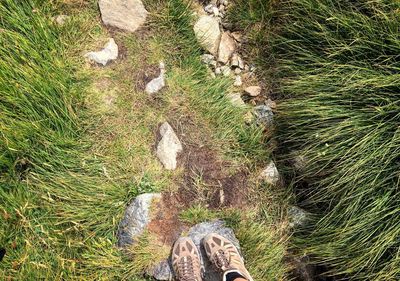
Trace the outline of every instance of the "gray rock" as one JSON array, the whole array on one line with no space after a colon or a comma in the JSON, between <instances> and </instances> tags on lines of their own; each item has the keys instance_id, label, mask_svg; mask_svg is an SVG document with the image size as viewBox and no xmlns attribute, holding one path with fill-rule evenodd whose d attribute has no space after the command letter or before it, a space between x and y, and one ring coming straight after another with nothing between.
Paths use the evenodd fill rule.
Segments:
<instances>
[{"instance_id":1,"label":"gray rock","mask_svg":"<svg viewBox=\"0 0 400 281\"><path fill-rule=\"evenodd\" d=\"M110 38L108 42L101 51L93 52L89 52L85 54L85 57L89 59L90 60L103 65L104 67L109 61L116 60L118 57L118 47L113 38Z\"/></svg>"},{"instance_id":2,"label":"gray rock","mask_svg":"<svg viewBox=\"0 0 400 281\"><path fill-rule=\"evenodd\" d=\"M157 150L156 154L160 161L167 170L172 170L176 169L177 163L177 154L183 150L181 143L178 138L171 126L166 122L161 125L160 130L161 139L157 146Z\"/></svg>"},{"instance_id":3,"label":"gray rock","mask_svg":"<svg viewBox=\"0 0 400 281\"><path fill-rule=\"evenodd\" d=\"M143 4L141 0L99 0L99 5L102 19L104 24L112 26L130 32L134 32L145 23L148 13Z\"/></svg>"},{"instance_id":4,"label":"gray rock","mask_svg":"<svg viewBox=\"0 0 400 281\"><path fill-rule=\"evenodd\" d=\"M187 236L191 238L194 242L200 253L202 257L201 262L205 269L205 276L204 280L211 281L221 281L221 276L214 268L209 261L202 245L202 239L207 235L211 233L216 233L226 238L232 242L240 251L240 247L239 242L235 236L233 230L226 227L223 221L219 220L213 220L215 221L205 222L201 223L194 226L190 229ZM172 265L171 267L170 259L162 262L154 267L157 270L152 270L148 272L148 274L158 280L170 280L170 278L173 274Z\"/></svg>"},{"instance_id":5,"label":"gray rock","mask_svg":"<svg viewBox=\"0 0 400 281\"><path fill-rule=\"evenodd\" d=\"M126 247L134 244L137 237L141 235L143 231L149 223L151 219L150 212L150 208L153 200L157 200L161 199L161 195L157 193L152 194L143 194L136 197L126 210L123 218L119 225L117 234L118 244L119 247Z\"/></svg>"},{"instance_id":6,"label":"gray rock","mask_svg":"<svg viewBox=\"0 0 400 281\"><path fill-rule=\"evenodd\" d=\"M221 37L221 39L218 52L218 61L219 61L225 64L229 62L229 60L236 49L236 43L234 39L230 36L228 32L224 32Z\"/></svg>"},{"instance_id":7,"label":"gray rock","mask_svg":"<svg viewBox=\"0 0 400 281\"><path fill-rule=\"evenodd\" d=\"M201 55L201 58L202 62L208 65L211 64L212 61L214 61L214 56L210 54L205 54Z\"/></svg>"},{"instance_id":8,"label":"gray rock","mask_svg":"<svg viewBox=\"0 0 400 281\"><path fill-rule=\"evenodd\" d=\"M308 213L302 209L296 206L290 206L288 209L289 222L289 226L293 228L304 226L308 219Z\"/></svg>"},{"instance_id":9,"label":"gray rock","mask_svg":"<svg viewBox=\"0 0 400 281\"><path fill-rule=\"evenodd\" d=\"M230 76L232 72L229 66L227 65L225 65L221 67L221 71L222 73L225 77L229 77Z\"/></svg>"},{"instance_id":10,"label":"gray rock","mask_svg":"<svg viewBox=\"0 0 400 281\"><path fill-rule=\"evenodd\" d=\"M274 185L279 181L279 173L274 162L272 160L267 166L260 174L259 178L269 184Z\"/></svg>"},{"instance_id":11,"label":"gray rock","mask_svg":"<svg viewBox=\"0 0 400 281\"><path fill-rule=\"evenodd\" d=\"M163 62L160 62L160 76L152 80L146 85L145 92L151 95L156 93L160 91L164 86L165 88L165 66Z\"/></svg>"},{"instance_id":12,"label":"gray rock","mask_svg":"<svg viewBox=\"0 0 400 281\"><path fill-rule=\"evenodd\" d=\"M218 20L216 18L209 16L201 16L195 24L194 27L194 31L197 39L203 47L213 55L217 55L220 41L221 37L221 33Z\"/></svg>"},{"instance_id":13,"label":"gray rock","mask_svg":"<svg viewBox=\"0 0 400 281\"><path fill-rule=\"evenodd\" d=\"M256 118L256 123L265 127L266 128L272 126L273 122L273 112L271 108L265 105L261 105L254 107L254 114Z\"/></svg>"}]
</instances>

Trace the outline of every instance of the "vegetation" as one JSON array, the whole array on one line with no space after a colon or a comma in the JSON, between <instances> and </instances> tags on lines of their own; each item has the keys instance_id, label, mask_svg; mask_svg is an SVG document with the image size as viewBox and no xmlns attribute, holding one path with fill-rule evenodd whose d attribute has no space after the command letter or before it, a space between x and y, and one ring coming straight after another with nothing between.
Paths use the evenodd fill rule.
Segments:
<instances>
[{"instance_id":1,"label":"vegetation","mask_svg":"<svg viewBox=\"0 0 400 281\"><path fill-rule=\"evenodd\" d=\"M297 235L296 244L307 253L313 256L316 263L328 265L331 269L326 274L362 280L396 280L400 279L399 239L400 235L399 212L399 131L400 111L398 98L399 88L400 44L399 1L366 1L290 0L278 3L272 0L260 15L264 1L236 1L237 5L232 11L231 18L235 18L241 9L242 17L237 27L249 29L251 34L258 30L268 30L261 36L251 36L253 50L248 53L259 54L258 63L275 81L275 92L282 100L279 105L278 136L282 148L280 152L282 163L294 162L301 157L304 161L304 168L292 174L298 183L299 203L316 214L316 220Z\"/></svg>"},{"instance_id":2,"label":"vegetation","mask_svg":"<svg viewBox=\"0 0 400 281\"><path fill-rule=\"evenodd\" d=\"M109 35L98 19L98 9L95 1L19 1L5 0L0 3L0 111L0 150L0 245L8 251L0 265L0 279L9 280L143 280L141 272L161 257L154 253L155 244L150 243L151 236L145 235L131 252L135 257L135 263L117 248L115 233L127 204L140 193L166 190L174 191L182 177L181 169L173 173L165 172L153 155L154 132L160 122L170 118L189 118L194 125L208 133L201 136L214 143L219 156L236 164L253 166L267 159L266 140L259 128L243 125L244 110L234 108L224 96L230 89L226 79L209 79L206 67L200 62L201 51L192 32L192 13L186 1L177 0L159 1L152 0L144 1L151 13L148 25L143 33L129 35L113 31L113 36L128 55L106 68L91 66L83 60L82 53L101 47ZM261 223L263 208L255 221L237 230L252 272L263 278L282 279L286 271L283 259L285 243L274 237L275 229L272 222ZM160 99L150 101L146 94L138 88L132 76L140 80L143 68L158 64L161 59L165 60L168 70L168 88ZM72 16L65 26L56 26L51 17L63 12ZM268 267L264 267L266 257L263 252L272 248L275 254ZM261 241L261 248L252 248L254 240ZM237 222L236 216L230 216L229 223Z\"/></svg>"}]
</instances>

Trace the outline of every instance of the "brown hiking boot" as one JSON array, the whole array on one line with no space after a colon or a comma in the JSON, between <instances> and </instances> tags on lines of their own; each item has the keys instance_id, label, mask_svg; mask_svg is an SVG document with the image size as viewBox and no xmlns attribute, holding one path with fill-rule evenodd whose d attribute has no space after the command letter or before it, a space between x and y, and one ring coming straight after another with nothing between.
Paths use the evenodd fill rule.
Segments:
<instances>
[{"instance_id":1,"label":"brown hiking boot","mask_svg":"<svg viewBox=\"0 0 400 281\"><path fill-rule=\"evenodd\" d=\"M201 272L201 265L200 256L198 251L193 241L189 238L179 238L175 243L173 248L172 255L172 263L175 273L177 280L182 281L202 281Z\"/></svg>"},{"instance_id":2,"label":"brown hiking boot","mask_svg":"<svg viewBox=\"0 0 400 281\"><path fill-rule=\"evenodd\" d=\"M206 236L203 240L204 247L207 255L212 264L223 274L223 281L225 281L228 274L232 273L236 273L241 275L245 279L249 281L254 281L245 267L244 262L237 249L232 242L225 238L217 234L213 233Z\"/></svg>"}]
</instances>

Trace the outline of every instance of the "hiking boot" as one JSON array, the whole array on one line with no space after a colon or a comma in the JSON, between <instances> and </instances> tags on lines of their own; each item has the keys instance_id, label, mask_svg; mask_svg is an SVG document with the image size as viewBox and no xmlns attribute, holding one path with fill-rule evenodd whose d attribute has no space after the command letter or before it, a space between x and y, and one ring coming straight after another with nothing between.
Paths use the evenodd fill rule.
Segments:
<instances>
[{"instance_id":1,"label":"hiking boot","mask_svg":"<svg viewBox=\"0 0 400 281\"><path fill-rule=\"evenodd\" d=\"M228 273L230 276L231 274L236 275L238 274L248 281L254 281L245 267L244 262L237 249L232 242L225 238L217 234L213 233L206 236L203 240L204 247L207 255L212 264L222 273L223 277L223 281L226 281Z\"/></svg>"},{"instance_id":2,"label":"hiking boot","mask_svg":"<svg viewBox=\"0 0 400 281\"><path fill-rule=\"evenodd\" d=\"M182 281L202 281L200 255L193 241L189 238L179 238L175 243L173 248L172 255L172 263L173 267L177 280Z\"/></svg>"}]
</instances>

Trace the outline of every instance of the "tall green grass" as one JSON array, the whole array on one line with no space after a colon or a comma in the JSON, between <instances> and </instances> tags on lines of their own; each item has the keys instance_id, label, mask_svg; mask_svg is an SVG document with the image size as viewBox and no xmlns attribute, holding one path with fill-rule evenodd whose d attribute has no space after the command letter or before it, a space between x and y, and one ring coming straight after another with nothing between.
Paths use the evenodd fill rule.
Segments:
<instances>
[{"instance_id":1,"label":"tall green grass","mask_svg":"<svg viewBox=\"0 0 400 281\"><path fill-rule=\"evenodd\" d=\"M283 100L279 103L278 134L283 154L282 161L294 161L298 155L306 159L304 169L295 175L295 179L307 183L307 188L302 190L302 197L307 199L299 203L317 214L317 219L302 231L297 237L298 245L314 258L315 263L329 265L331 269L327 274L361 280L400 280L400 199L399 188L400 130L400 106L399 102L400 84L400 5L398 1L367 1L288 0L274 3L266 13L267 22L258 16L258 22L251 25L264 24L268 30L263 40L267 45L255 44L260 48L271 52L268 56L258 58L261 66L268 66L270 75L277 81L276 91ZM244 13L251 14L252 8L251 3L256 4L262 1L250 1L246 4L237 1L243 8Z\"/></svg>"}]
</instances>

